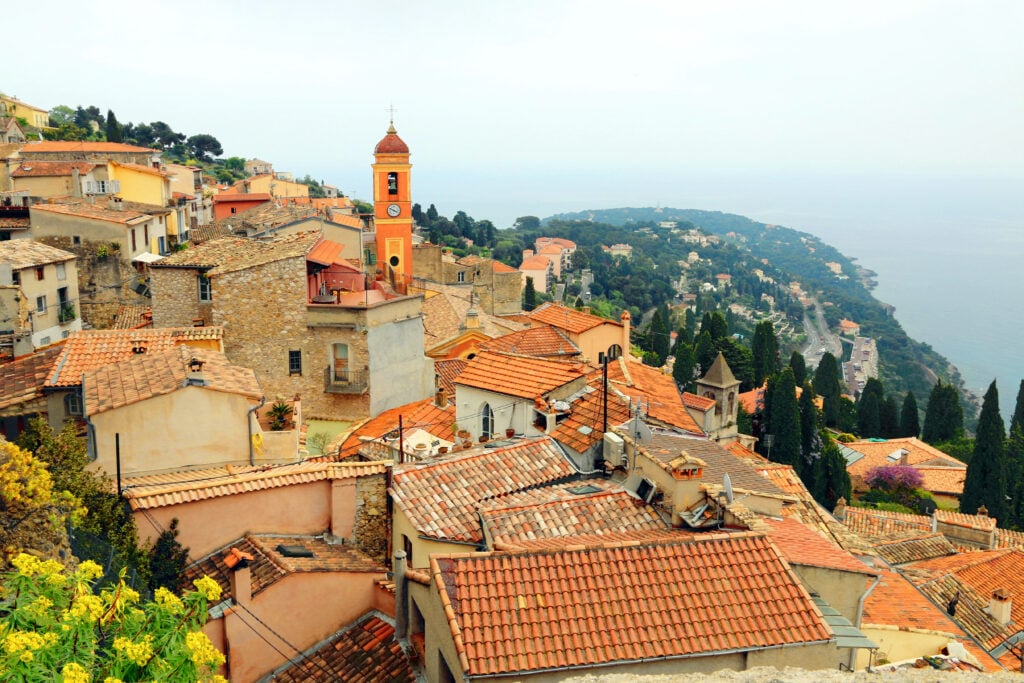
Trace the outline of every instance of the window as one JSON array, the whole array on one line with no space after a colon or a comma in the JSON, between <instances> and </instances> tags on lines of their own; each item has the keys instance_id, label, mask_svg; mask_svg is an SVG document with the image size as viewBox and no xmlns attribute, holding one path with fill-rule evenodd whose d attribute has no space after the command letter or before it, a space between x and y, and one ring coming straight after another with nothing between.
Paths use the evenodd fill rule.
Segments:
<instances>
[{"instance_id":1,"label":"window","mask_svg":"<svg viewBox=\"0 0 1024 683\"><path fill-rule=\"evenodd\" d=\"M457 282L462 283L466 282L465 281L465 271L459 271L457 274Z\"/></svg>"},{"instance_id":2,"label":"window","mask_svg":"<svg viewBox=\"0 0 1024 683\"><path fill-rule=\"evenodd\" d=\"M83 408L81 395L75 391L65 395L64 401L66 414L73 416L81 416L83 413Z\"/></svg>"},{"instance_id":3,"label":"window","mask_svg":"<svg viewBox=\"0 0 1024 683\"><path fill-rule=\"evenodd\" d=\"M166 238L162 236L158 238L158 250L161 255L165 255L168 253L166 247Z\"/></svg>"},{"instance_id":4,"label":"window","mask_svg":"<svg viewBox=\"0 0 1024 683\"><path fill-rule=\"evenodd\" d=\"M389 172L387 177L388 189L388 194L393 195L398 194L398 181L396 172Z\"/></svg>"},{"instance_id":5,"label":"window","mask_svg":"<svg viewBox=\"0 0 1024 683\"><path fill-rule=\"evenodd\" d=\"M230 210L231 214L235 214L237 212L236 207L231 207Z\"/></svg>"},{"instance_id":6,"label":"window","mask_svg":"<svg viewBox=\"0 0 1024 683\"><path fill-rule=\"evenodd\" d=\"M144 224L144 237L143 241L146 246L148 247L149 241L149 227L147 223L145 226Z\"/></svg>"},{"instance_id":7,"label":"window","mask_svg":"<svg viewBox=\"0 0 1024 683\"><path fill-rule=\"evenodd\" d=\"M288 362L289 374L294 375L301 375L302 371L302 365L301 350L288 350Z\"/></svg>"},{"instance_id":8,"label":"window","mask_svg":"<svg viewBox=\"0 0 1024 683\"><path fill-rule=\"evenodd\" d=\"M81 236L77 235L73 235L73 245L80 245L81 243Z\"/></svg>"},{"instance_id":9,"label":"window","mask_svg":"<svg viewBox=\"0 0 1024 683\"><path fill-rule=\"evenodd\" d=\"M46 297L47 296L44 295L36 297L36 312L41 313L45 313L47 308Z\"/></svg>"},{"instance_id":10,"label":"window","mask_svg":"<svg viewBox=\"0 0 1024 683\"><path fill-rule=\"evenodd\" d=\"M495 420L493 411L488 403L484 403L481 411L482 419L482 424L481 435L489 438L493 435L495 424Z\"/></svg>"},{"instance_id":11,"label":"window","mask_svg":"<svg viewBox=\"0 0 1024 683\"><path fill-rule=\"evenodd\" d=\"M12 284L15 285L20 285L20 272L16 271L15 271L13 272L12 273Z\"/></svg>"},{"instance_id":12,"label":"window","mask_svg":"<svg viewBox=\"0 0 1024 683\"><path fill-rule=\"evenodd\" d=\"M45 271L44 267L36 267L35 271L37 280L40 281L44 280L45 276Z\"/></svg>"},{"instance_id":13,"label":"window","mask_svg":"<svg viewBox=\"0 0 1024 683\"><path fill-rule=\"evenodd\" d=\"M204 275L200 274L197 276L198 288L198 298L200 302L212 302L212 285L210 280Z\"/></svg>"},{"instance_id":14,"label":"window","mask_svg":"<svg viewBox=\"0 0 1024 683\"><path fill-rule=\"evenodd\" d=\"M66 267L64 263L58 263L56 266L56 272L58 280L62 281L66 280Z\"/></svg>"},{"instance_id":15,"label":"window","mask_svg":"<svg viewBox=\"0 0 1024 683\"><path fill-rule=\"evenodd\" d=\"M136 232L135 228L131 228L131 243L133 252L137 250L136 236Z\"/></svg>"}]
</instances>

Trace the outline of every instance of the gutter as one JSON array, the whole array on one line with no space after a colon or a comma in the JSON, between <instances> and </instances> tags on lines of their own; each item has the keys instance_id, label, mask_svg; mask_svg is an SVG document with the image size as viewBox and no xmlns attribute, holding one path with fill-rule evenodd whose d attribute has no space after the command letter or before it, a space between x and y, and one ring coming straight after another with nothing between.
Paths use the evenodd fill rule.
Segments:
<instances>
[{"instance_id":1,"label":"gutter","mask_svg":"<svg viewBox=\"0 0 1024 683\"><path fill-rule=\"evenodd\" d=\"M874 580L870 587L862 594L858 602L856 618L856 628L861 629L864 607L867 598L877 586L882 578L880 573ZM850 671L854 671L855 660L857 652L856 648L851 648L849 662L848 664Z\"/></svg>"}]
</instances>

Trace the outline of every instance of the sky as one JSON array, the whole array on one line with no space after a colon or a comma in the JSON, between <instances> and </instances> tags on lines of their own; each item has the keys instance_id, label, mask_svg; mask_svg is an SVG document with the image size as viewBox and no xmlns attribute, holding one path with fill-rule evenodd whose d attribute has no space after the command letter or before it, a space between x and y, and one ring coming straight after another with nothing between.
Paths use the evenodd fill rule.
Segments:
<instances>
[{"instance_id":1,"label":"sky","mask_svg":"<svg viewBox=\"0 0 1024 683\"><path fill-rule=\"evenodd\" d=\"M212 133L228 155L269 159L277 169L312 175L358 197L369 197L372 147L386 130L391 105L398 130L413 152L415 198L451 214L462 208L505 227L520 215L631 204L756 211L761 207L745 197L771 191L764 179L919 175L1024 178L1024 40L1024 3L987 1L723 2L407 2L127 2L85 3L54 0L34 21L48 24L46 49L10 51L0 70L0 90L40 107L91 105L114 110L120 122L162 120L185 134Z\"/></svg>"}]
</instances>

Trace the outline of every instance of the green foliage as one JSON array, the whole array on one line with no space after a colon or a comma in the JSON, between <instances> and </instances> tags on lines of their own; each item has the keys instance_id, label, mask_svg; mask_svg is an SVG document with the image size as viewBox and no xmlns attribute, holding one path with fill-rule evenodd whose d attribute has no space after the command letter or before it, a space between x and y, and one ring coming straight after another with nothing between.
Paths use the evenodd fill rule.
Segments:
<instances>
[{"instance_id":1,"label":"green foliage","mask_svg":"<svg viewBox=\"0 0 1024 683\"><path fill-rule=\"evenodd\" d=\"M659 360L657 367L663 366L669 354L669 335L663 318L661 312L656 310L653 314L650 333L651 337L651 349Z\"/></svg>"},{"instance_id":2,"label":"green foliage","mask_svg":"<svg viewBox=\"0 0 1024 683\"><path fill-rule=\"evenodd\" d=\"M899 436L904 437L918 437L921 431L919 419L919 411L914 393L910 390L905 397L902 405L899 422Z\"/></svg>"},{"instance_id":3,"label":"green foliage","mask_svg":"<svg viewBox=\"0 0 1024 683\"><path fill-rule=\"evenodd\" d=\"M751 350L734 339L729 337L722 337L715 342L715 349L722 354L736 379L740 380L740 391L748 391L754 388L753 379L753 363Z\"/></svg>"},{"instance_id":4,"label":"green foliage","mask_svg":"<svg viewBox=\"0 0 1024 683\"><path fill-rule=\"evenodd\" d=\"M789 362L789 366L793 371L794 375L794 379L798 386L803 386L808 379L805 358L799 351L794 350L791 355Z\"/></svg>"},{"instance_id":5,"label":"green foliage","mask_svg":"<svg viewBox=\"0 0 1024 683\"><path fill-rule=\"evenodd\" d=\"M811 491L814 499L827 509L833 510L840 496L850 502L852 491L850 478L846 468L846 462L836 444L830 440L824 445L817 469L817 473Z\"/></svg>"},{"instance_id":6,"label":"green foliage","mask_svg":"<svg viewBox=\"0 0 1024 683\"><path fill-rule=\"evenodd\" d=\"M541 222L539 218L535 216L521 216L516 218L514 223L513 228L519 230L539 230Z\"/></svg>"},{"instance_id":7,"label":"green foliage","mask_svg":"<svg viewBox=\"0 0 1024 683\"><path fill-rule=\"evenodd\" d=\"M195 581L196 591L189 591L180 598L164 588L157 591L153 602L142 602L138 593L122 582L94 594L93 584L103 571L94 561L83 561L73 573L57 562L20 553L12 562L14 569L4 577L0 629L4 635L4 646L0 654L0 667L6 680L31 681L62 680L66 683L77 683L149 680L180 681L225 681L213 672L226 660L201 630L207 619L209 606L220 599L221 588L209 576Z\"/></svg>"},{"instance_id":8,"label":"green foliage","mask_svg":"<svg viewBox=\"0 0 1024 683\"><path fill-rule=\"evenodd\" d=\"M771 320L765 320L758 323L755 328L752 347L753 385L758 387L762 385L765 379L779 371L779 350L778 341L775 335L774 326Z\"/></svg>"},{"instance_id":9,"label":"green foliage","mask_svg":"<svg viewBox=\"0 0 1024 683\"><path fill-rule=\"evenodd\" d=\"M800 414L792 371L788 367L779 376L773 387L769 417L769 433L774 434L774 442L772 446L771 455L773 461L793 465L800 471L801 447L801 435Z\"/></svg>"},{"instance_id":10,"label":"green foliage","mask_svg":"<svg viewBox=\"0 0 1024 683\"><path fill-rule=\"evenodd\" d=\"M801 440L801 459L799 472L806 483L815 479L814 465L820 456L823 445L820 433L821 425L821 415L814 402L815 397L812 389L809 384L805 384L798 400L800 416Z\"/></svg>"},{"instance_id":11,"label":"green foliage","mask_svg":"<svg viewBox=\"0 0 1024 683\"><path fill-rule=\"evenodd\" d=\"M181 585L185 568L188 563L188 548L183 548L177 540L178 532L178 518L173 518L168 528L162 531L149 551L148 556L150 575L149 585L152 590L161 587L174 591Z\"/></svg>"},{"instance_id":12,"label":"green foliage","mask_svg":"<svg viewBox=\"0 0 1024 683\"><path fill-rule=\"evenodd\" d=\"M959 393L953 385L944 383L940 380L932 387L926 410L922 436L922 440L930 444L947 441L954 440L963 435L963 412L959 397Z\"/></svg>"},{"instance_id":13,"label":"green foliage","mask_svg":"<svg viewBox=\"0 0 1024 683\"><path fill-rule=\"evenodd\" d=\"M269 413L271 420L271 431L282 431L288 427L289 420L293 412L293 408L291 404L283 400L277 400L271 407Z\"/></svg>"},{"instance_id":14,"label":"green foliage","mask_svg":"<svg viewBox=\"0 0 1024 683\"><path fill-rule=\"evenodd\" d=\"M718 352L709 332L703 331L698 335L695 347L695 354L699 369L698 375L702 377L707 373L717 356Z\"/></svg>"},{"instance_id":15,"label":"green foliage","mask_svg":"<svg viewBox=\"0 0 1024 683\"><path fill-rule=\"evenodd\" d=\"M822 357L816 370L813 384L814 390L823 400L823 415L826 425L830 427L836 427L839 423L841 388L839 378L839 367L835 358L831 353L825 352Z\"/></svg>"},{"instance_id":16,"label":"green foliage","mask_svg":"<svg viewBox=\"0 0 1024 683\"><path fill-rule=\"evenodd\" d=\"M1010 431L1018 427L1024 430L1024 380L1021 380L1016 398L1014 411L1011 417L1010 424Z\"/></svg>"},{"instance_id":17,"label":"green foliage","mask_svg":"<svg viewBox=\"0 0 1024 683\"><path fill-rule=\"evenodd\" d=\"M941 442L932 445L939 450L967 464L969 464L974 452L975 440L962 435L957 438L949 441Z\"/></svg>"},{"instance_id":18,"label":"green foliage","mask_svg":"<svg viewBox=\"0 0 1024 683\"><path fill-rule=\"evenodd\" d=\"M105 133L107 141L112 142L122 142L123 138L121 125L119 124L113 111L108 109L105 127Z\"/></svg>"},{"instance_id":19,"label":"green foliage","mask_svg":"<svg viewBox=\"0 0 1024 683\"><path fill-rule=\"evenodd\" d=\"M537 305L537 295L533 278L531 277L527 277L523 295L523 302L522 307L524 311L531 311L535 309Z\"/></svg>"},{"instance_id":20,"label":"green foliage","mask_svg":"<svg viewBox=\"0 0 1024 683\"><path fill-rule=\"evenodd\" d=\"M49 111L50 125L56 127L66 124L74 124L75 110L68 106L64 105L58 105Z\"/></svg>"},{"instance_id":21,"label":"green foliage","mask_svg":"<svg viewBox=\"0 0 1024 683\"><path fill-rule=\"evenodd\" d=\"M693 347L689 344L678 342L674 348L675 358L673 369L673 378L681 391L693 391L695 388L695 371L697 362Z\"/></svg>"},{"instance_id":22,"label":"green foliage","mask_svg":"<svg viewBox=\"0 0 1024 683\"><path fill-rule=\"evenodd\" d=\"M223 149L219 141L213 136L209 134L197 134L188 138L185 143L187 152L190 156L202 161L209 162L215 156L220 157L223 153Z\"/></svg>"},{"instance_id":23,"label":"green foliage","mask_svg":"<svg viewBox=\"0 0 1024 683\"><path fill-rule=\"evenodd\" d=\"M873 392L866 392L861 397L857 404L858 426L858 433L861 438L877 438L882 436L880 417L880 409L879 400L877 394Z\"/></svg>"},{"instance_id":24,"label":"green foliage","mask_svg":"<svg viewBox=\"0 0 1024 683\"><path fill-rule=\"evenodd\" d=\"M840 396L838 403L838 409L839 415L836 427L839 431L850 433L857 431L858 416L856 403L844 396Z\"/></svg>"},{"instance_id":25,"label":"green foliage","mask_svg":"<svg viewBox=\"0 0 1024 683\"><path fill-rule=\"evenodd\" d=\"M960 501L960 511L969 514L975 514L982 504L987 508L990 516L1006 522L1008 510L1006 502L1007 483L1006 476L1005 428L999 410L998 391L994 380L985 393L975 441L975 449L968 467L962 495Z\"/></svg>"}]
</instances>

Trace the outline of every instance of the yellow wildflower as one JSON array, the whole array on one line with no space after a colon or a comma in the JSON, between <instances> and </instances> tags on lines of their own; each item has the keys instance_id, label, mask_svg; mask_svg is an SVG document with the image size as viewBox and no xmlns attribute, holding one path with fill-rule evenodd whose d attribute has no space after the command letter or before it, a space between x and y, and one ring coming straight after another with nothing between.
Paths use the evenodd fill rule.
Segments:
<instances>
[{"instance_id":1,"label":"yellow wildflower","mask_svg":"<svg viewBox=\"0 0 1024 683\"><path fill-rule=\"evenodd\" d=\"M88 671L78 663L72 662L67 664L62 668L61 673L64 683L90 683L91 677Z\"/></svg>"},{"instance_id":2,"label":"yellow wildflower","mask_svg":"<svg viewBox=\"0 0 1024 683\"><path fill-rule=\"evenodd\" d=\"M8 653L29 652L40 649L48 644L47 640L44 636L34 632L20 631L17 630L10 633L4 638L3 647ZM31 661L31 656L29 658L22 661Z\"/></svg>"},{"instance_id":3,"label":"yellow wildflower","mask_svg":"<svg viewBox=\"0 0 1024 683\"><path fill-rule=\"evenodd\" d=\"M154 635L145 635L141 641L135 642L125 637L119 637L115 638L114 645L115 650L124 654L126 658L138 666L141 667L146 665L153 655L153 651L152 644L154 639Z\"/></svg>"},{"instance_id":4,"label":"yellow wildflower","mask_svg":"<svg viewBox=\"0 0 1024 683\"><path fill-rule=\"evenodd\" d=\"M25 611L30 615L38 619L43 617L49 610L53 606L53 602L46 596L38 596L33 602L26 606Z\"/></svg>"},{"instance_id":5,"label":"yellow wildflower","mask_svg":"<svg viewBox=\"0 0 1024 683\"><path fill-rule=\"evenodd\" d=\"M199 593L200 593L206 598L208 602L214 603L219 601L222 590L219 584L213 579L208 576L204 576L199 579L194 580L193 583Z\"/></svg>"},{"instance_id":6,"label":"yellow wildflower","mask_svg":"<svg viewBox=\"0 0 1024 683\"><path fill-rule=\"evenodd\" d=\"M82 578L89 580L95 580L102 576L104 572L101 566L92 560L86 560L79 564L78 569L76 573Z\"/></svg>"},{"instance_id":7,"label":"yellow wildflower","mask_svg":"<svg viewBox=\"0 0 1024 683\"><path fill-rule=\"evenodd\" d=\"M184 610L184 606L182 602L174 593L163 587L156 588L154 596L154 601L160 606L172 613L180 613Z\"/></svg>"},{"instance_id":8,"label":"yellow wildflower","mask_svg":"<svg viewBox=\"0 0 1024 683\"><path fill-rule=\"evenodd\" d=\"M31 577L35 575L39 570L42 563L37 557L25 553L21 553L11 561L12 564L19 572L22 576Z\"/></svg>"},{"instance_id":9,"label":"yellow wildflower","mask_svg":"<svg viewBox=\"0 0 1024 683\"><path fill-rule=\"evenodd\" d=\"M90 594L86 594L78 597L73 603L69 611L71 618L81 618L86 617L93 620L99 619L103 614L105 610L101 597Z\"/></svg>"},{"instance_id":10,"label":"yellow wildflower","mask_svg":"<svg viewBox=\"0 0 1024 683\"><path fill-rule=\"evenodd\" d=\"M203 631L194 631L186 634L186 646L190 653L192 661L199 667L208 666L212 668L219 666L225 662L225 658L223 654L216 649Z\"/></svg>"},{"instance_id":11,"label":"yellow wildflower","mask_svg":"<svg viewBox=\"0 0 1024 683\"><path fill-rule=\"evenodd\" d=\"M103 683L124 683L121 679L109 676L104 679Z\"/></svg>"}]
</instances>

